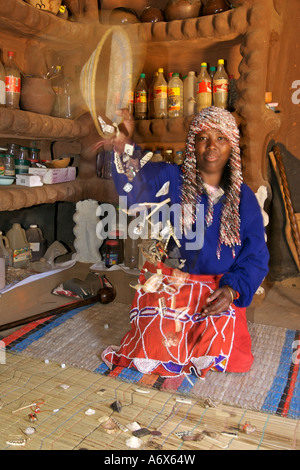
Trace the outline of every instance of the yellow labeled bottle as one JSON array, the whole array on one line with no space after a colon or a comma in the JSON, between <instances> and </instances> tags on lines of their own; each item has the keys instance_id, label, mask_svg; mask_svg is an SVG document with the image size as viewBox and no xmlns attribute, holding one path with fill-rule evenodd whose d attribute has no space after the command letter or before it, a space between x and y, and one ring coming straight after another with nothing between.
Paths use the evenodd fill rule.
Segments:
<instances>
[{"instance_id":1,"label":"yellow labeled bottle","mask_svg":"<svg viewBox=\"0 0 300 470\"><path fill-rule=\"evenodd\" d=\"M178 117L183 116L183 83L179 76L179 73L173 73L172 77L169 82L168 87L168 117Z\"/></svg>"},{"instance_id":2,"label":"yellow labeled bottle","mask_svg":"<svg viewBox=\"0 0 300 470\"><path fill-rule=\"evenodd\" d=\"M224 65L224 60L219 58L217 70L213 78L213 98L214 106L219 107L225 109L228 107L228 98L229 82L229 78L225 70Z\"/></svg>"},{"instance_id":3,"label":"yellow labeled bottle","mask_svg":"<svg viewBox=\"0 0 300 470\"><path fill-rule=\"evenodd\" d=\"M134 106L134 110L135 118L139 120L142 119L147 119L147 111L148 105L147 101L148 97L148 90L145 79L145 74L141 72L140 77L140 78L136 87L135 91Z\"/></svg>"},{"instance_id":4,"label":"yellow labeled bottle","mask_svg":"<svg viewBox=\"0 0 300 470\"><path fill-rule=\"evenodd\" d=\"M211 78L207 70L207 63L203 62L201 65L201 70L197 79L196 88L196 94L197 112L199 112L203 109L211 106L212 102L212 95Z\"/></svg>"},{"instance_id":5,"label":"yellow labeled bottle","mask_svg":"<svg viewBox=\"0 0 300 470\"><path fill-rule=\"evenodd\" d=\"M154 114L154 118L159 119L168 118L168 102L167 87L167 83L164 77L164 72L163 68L158 68L158 75L153 88L153 94Z\"/></svg>"}]
</instances>

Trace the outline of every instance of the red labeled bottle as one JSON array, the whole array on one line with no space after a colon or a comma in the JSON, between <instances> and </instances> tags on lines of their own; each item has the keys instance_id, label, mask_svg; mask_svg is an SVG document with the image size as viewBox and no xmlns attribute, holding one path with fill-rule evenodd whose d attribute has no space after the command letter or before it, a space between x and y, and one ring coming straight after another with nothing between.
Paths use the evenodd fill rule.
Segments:
<instances>
[{"instance_id":1,"label":"red labeled bottle","mask_svg":"<svg viewBox=\"0 0 300 470\"><path fill-rule=\"evenodd\" d=\"M201 65L201 70L199 75L197 79L196 88L196 96L197 112L199 112L203 109L212 105L212 95L211 78L207 70L207 63L203 62Z\"/></svg>"},{"instance_id":2,"label":"red labeled bottle","mask_svg":"<svg viewBox=\"0 0 300 470\"><path fill-rule=\"evenodd\" d=\"M21 77L19 69L15 62L14 57L14 52L9 50L8 54L8 58L7 62L5 66L5 80L6 102L6 107L15 109L19 109L20 96L21 88Z\"/></svg>"}]
</instances>

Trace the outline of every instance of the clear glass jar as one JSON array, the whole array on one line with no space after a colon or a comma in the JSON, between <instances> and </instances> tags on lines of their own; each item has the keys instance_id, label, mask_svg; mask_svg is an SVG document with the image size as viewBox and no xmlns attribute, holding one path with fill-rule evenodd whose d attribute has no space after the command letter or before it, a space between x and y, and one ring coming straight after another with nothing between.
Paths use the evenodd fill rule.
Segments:
<instances>
[{"instance_id":1,"label":"clear glass jar","mask_svg":"<svg viewBox=\"0 0 300 470\"><path fill-rule=\"evenodd\" d=\"M9 143L11 144L7 144L7 150L6 154L12 155L15 159L19 159L20 147L19 145L14 143Z\"/></svg>"},{"instance_id":2,"label":"clear glass jar","mask_svg":"<svg viewBox=\"0 0 300 470\"><path fill-rule=\"evenodd\" d=\"M6 155L5 158L5 168L4 175L7 176L15 176L15 161L13 156L11 155Z\"/></svg>"},{"instance_id":3,"label":"clear glass jar","mask_svg":"<svg viewBox=\"0 0 300 470\"><path fill-rule=\"evenodd\" d=\"M30 148L29 151L29 159L31 163L31 167L36 166L36 163L40 163L40 149L34 148Z\"/></svg>"},{"instance_id":4,"label":"clear glass jar","mask_svg":"<svg viewBox=\"0 0 300 470\"><path fill-rule=\"evenodd\" d=\"M29 160L29 149L26 147L22 147L24 146L20 147L19 155L18 159L21 160Z\"/></svg>"}]
</instances>

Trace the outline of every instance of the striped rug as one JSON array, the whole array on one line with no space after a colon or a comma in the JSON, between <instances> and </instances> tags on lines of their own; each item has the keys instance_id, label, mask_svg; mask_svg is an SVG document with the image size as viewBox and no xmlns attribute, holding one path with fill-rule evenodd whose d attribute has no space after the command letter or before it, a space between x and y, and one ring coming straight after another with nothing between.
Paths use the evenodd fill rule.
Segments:
<instances>
[{"instance_id":1,"label":"striped rug","mask_svg":"<svg viewBox=\"0 0 300 470\"><path fill-rule=\"evenodd\" d=\"M128 306L115 302L107 305L98 304L73 310L61 316L53 316L32 323L21 328L3 340L8 350L16 353L77 367L88 370L124 381L193 397L208 398L230 405L296 419L300 419L300 331L259 324L249 323L249 329L252 339L252 347L254 362L250 372L244 374L222 373L210 371L204 381L194 376L171 378L162 378L156 375L145 375L133 369L115 367L111 370L101 361L100 356L103 349L111 344L119 344L122 337L129 329Z\"/></svg>"}]
</instances>

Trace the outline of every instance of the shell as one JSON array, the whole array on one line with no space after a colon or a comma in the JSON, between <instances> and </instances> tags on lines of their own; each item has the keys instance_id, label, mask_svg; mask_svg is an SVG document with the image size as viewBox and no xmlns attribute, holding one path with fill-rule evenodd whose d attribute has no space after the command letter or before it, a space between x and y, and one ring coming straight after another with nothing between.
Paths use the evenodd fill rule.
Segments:
<instances>
[{"instance_id":1,"label":"shell","mask_svg":"<svg viewBox=\"0 0 300 470\"><path fill-rule=\"evenodd\" d=\"M140 448L143 443L144 442L140 439L134 436L126 440L126 446L130 448L135 449Z\"/></svg>"}]
</instances>

